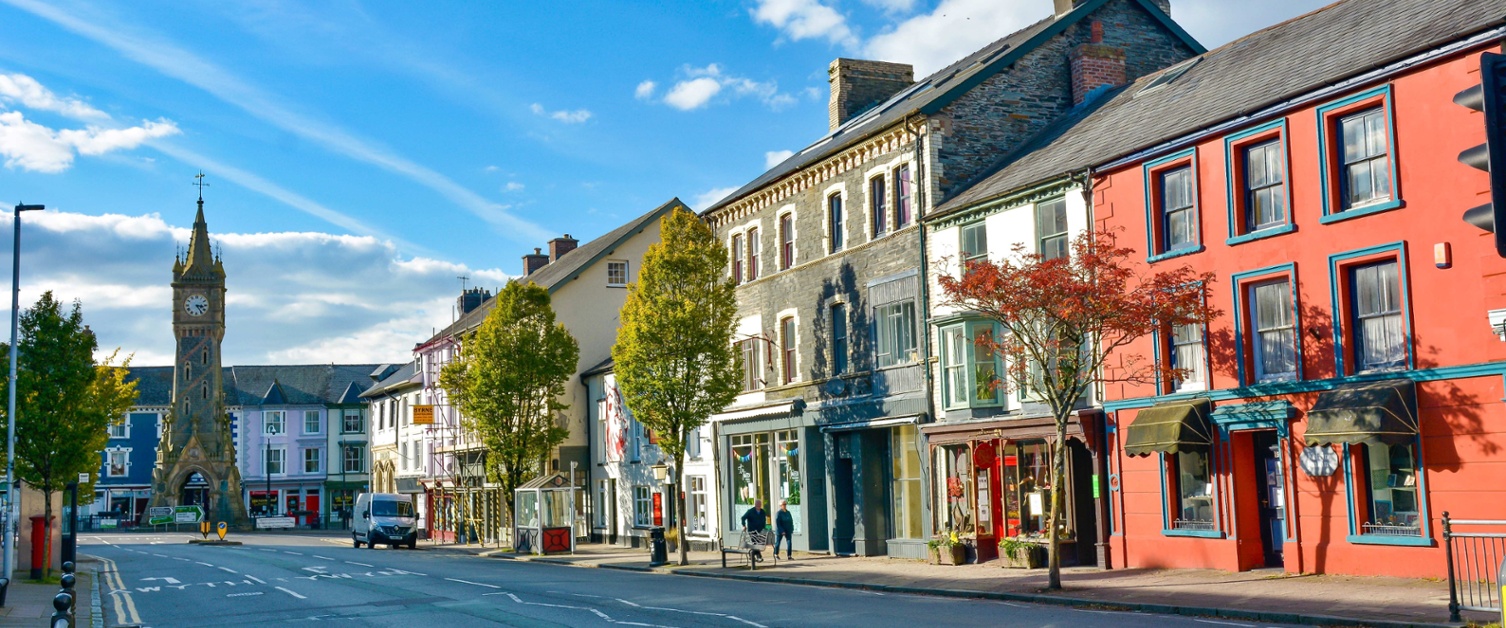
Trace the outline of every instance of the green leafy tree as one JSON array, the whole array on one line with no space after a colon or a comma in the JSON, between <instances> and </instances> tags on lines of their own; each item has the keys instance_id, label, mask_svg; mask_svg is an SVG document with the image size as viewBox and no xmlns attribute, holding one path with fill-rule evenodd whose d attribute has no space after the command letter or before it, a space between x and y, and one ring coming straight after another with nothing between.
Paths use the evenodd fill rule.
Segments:
<instances>
[{"instance_id":1,"label":"green leafy tree","mask_svg":"<svg viewBox=\"0 0 1506 628\"><path fill-rule=\"evenodd\" d=\"M461 426L480 439L488 455L488 474L502 487L508 523L512 522L513 490L543 470L546 457L569 436L559 414L569 407L559 401L578 363L579 352L576 340L556 319L548 290L530 282L510 281L497 296L493 307L479 327L461 339L459 356L443 368L439 383L461 414Z\"/></svg>"},{"instance_id":2,"label":"green leafy tree","mask_svg":"<svg viewBox=\"0 0 1506 628\"><path fill-rule=\"evenodd\" d=\"M80 493L92 497L92 487L101 464L101 452L108 441L108 424L120 420L137 399L136 384L125 379L129 358L119 367L111 365L119 351L98 365L93 358L97 343L93 333L84 325L80 304L75 301L67 311L49 292L44 293L36 305L21 316L17 367L16 470L18 478L44 494L46 522L52 520L54 494L87 473L90 481L80 486ZM50 533L44 551L44 565L51 564ZM3 367L8 371L9 346L4 347Z\"/></svg>"},{"instance_id":3,"label":"green leafy tree","mask_svg":"<svg viewBox=\"0 0 1506 628\"><path fill-rule=\"evenodd\" d=\"M657 434L659 447L673 461L676 473L683 474L686 442L692 432L733 401L740 387L740 374L732 344L736 306L734 287L726 273L727 251L705 223L680 206L660 221L661 241L647 249L638 281L630 285L613 354L616 382L635 418ZM673 495L680 565L687 564L687 546L683 530L686 510L682 490Z\"/></svg>"}]
</instances>

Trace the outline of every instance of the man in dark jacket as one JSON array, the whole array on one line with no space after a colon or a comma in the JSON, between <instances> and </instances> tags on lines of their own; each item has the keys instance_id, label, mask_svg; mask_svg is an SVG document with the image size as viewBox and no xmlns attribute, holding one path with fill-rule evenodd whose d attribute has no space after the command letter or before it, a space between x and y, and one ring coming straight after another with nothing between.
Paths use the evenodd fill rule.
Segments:
<instances>
[{"instance_id":1,"label":"man in dark jacket","mask_svg":"<svg viewBox=\"0 0 1506 628\"><path fill-rule=\"evenodd\" d=\"M758 498L753 506L742 515L741 522L745 530L749 533L750 538L755 536L762 537L764 544L767 536L763 536L767 525L767 513L762 507L762 500ZM762 561L761 552L754 549L751 553L754 561Z\"/></svg>"},{"instance_id":2,"label":"man in dark jacket","mask_svg":"<svg viewBox=\"0 0 1506 628\"><path fill-rule=\"evenodd\" d=\"M793 544L792 537L794 525L792 514L787 509L787 502L782 500L779 509L776 513L775 520L776 541L774 551L776 558L782 540L785 544L787 559L792 559L792 552Z\"/></svg>"}]
</instances>

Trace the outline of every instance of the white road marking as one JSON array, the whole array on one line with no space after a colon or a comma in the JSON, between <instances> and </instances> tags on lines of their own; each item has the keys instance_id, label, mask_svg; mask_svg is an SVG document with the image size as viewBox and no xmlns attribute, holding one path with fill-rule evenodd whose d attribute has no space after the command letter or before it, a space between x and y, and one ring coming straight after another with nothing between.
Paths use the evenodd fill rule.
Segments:
<instances>
[{"instance_id":1,"label":"white road marking","mask_svg":"<svg viewBox=\"0 0 1506 628\"><path fill-rule=\"evenodd\" d=\"M198 561L194 561L198 564L209 567L215 567L215 565L206 562Z\"/></svg>"},{"instance_id":2,"label":"white road marking","mask_svg":"<svg viewBox=\"0 0 1506 628\"><path fill-rule=\"evenodd\" d=\"M246 592L244 593L237 593L227 594L226 598L227 597L235 597L258 596L263 595L263 592Z\"/></svg>"},{"instance_id":3,"label":"white road marking","mask_svg":"<svg viewBox=\"0 0 1506 628\"><path fill-rule=\"evenodd\" d=\"M185 562L194 562L190 559L181 557L175 557L175 560L177 560Z\"/></svg>"},{"instance_id":4,"label":"white road marking","mask_svg":"<svg viewBox=\"0 0 1506 628\"><path fill-rule=\"evenodd\" d=\"M334 561L335 559L327 557L316 555L311 555L312 557L323 560L330 561Z\"/></svg>"},{"instance_id":5,"label":"white road marking","mask_svg":"<svg viewBox=\"0 0 1506 628\"><path fill-rule=\"evenodd\" d=\"M274 549L258 548L260 552L261 551L275 553L279 550Z\"/></svg>"},{"instance_id":6,"label":"white road marking","mask_svg":"<svg viewBox=\"0 0 1506 628\"><path fill-rule=\"evenodd\" d=\"M170 577L153 577L149 578L141 578L142 581L154 581L159 580L164 582L169 585L175 585L180 584L180 581L174 578Z\"/></svg>"},{"instance_id":7,"label":"white road marking","mask_svg":"<svg viewBox=\"0 0 1506 628\"><path fill-rule=\"evenodd\" d=\"M589 607L546 603L525 602L512 593L500 592L483 594L484 596L499 595L505 595L517 604L554 608L580 610L590 612L608 623L633 626L640 626L652 628L669 628L661 625L636 622L620 621L597 609ZM753 626L760 626L758 623Z\"/></svg>"},{"instance_id":8,"label":"white road marking","mask_svg":"<svg viewBox=\"0 0 1506 628\"><path fill-rule=\"evenodd\" d=\"M350 561L343 561L349 564L354 565L371 568L375 566L372 565L358 562Z\"/></svg>"},{"instance_id":9,"label":"white road marking","mask_svg":"<svg viewBox=\"0 0 1506 628\"><path fill-rule=\"evenodd\" d=\"M695 611L666 607L650 606L642 605L620 598L613 598L619 602L632 607L650 610L655 610L721 617L759 628L768 628L760 624L742 619L732 615L722 613Z\"/></svg>"},{"instance_id":10,"label":"white road marking","mask_svg":"<svg viewBox=\"0 0 1506 628\"><path fill-rule=\"evenodd\" d=\"M297 593L284 587L278 586L273 588L275 588L292 596L299 599L307 599L306 596Z\"/></svg>"},{"instance_id":11,"label":"white road marking","mask_svg":"<svg viewBox=\"0 0 1506 628\"><path fill-rule=\"evenodd\" d=\"M1029 606L1023 604L1019 604L1010 602L1000 602L1000 604L1013 607L1020 608L1029 608Z\"/></svg>"},{"instance_id":12,"label":"white road marking","mask_svg":"<svg viewBox=\"0 0 1506 628\"><path fill-rule=\"evenodd\" d=\"M284 550L283 553L294 555L302 556L303 554L298 552L288 551Z\"/></svg>"},{"instance_id":13,"label":"white road marking","mask_svg":"<svg viewBox=\"0 0 1506 628\"><path fill-rule=\"evenodd\" d=\"M499 589L502 587L499 586L483 583L474 582L470 581L447 577L446 580L454 582L495 589Z\"/></svg>"},{"instance_id":14,"label":"white road marking","mask_svg":"<svg viewBox=\"0 0 1506 628\"><path fill-rule=\"evenodd\" d=\"M1239 623L1233 622L1199 619L1193 619L1193 621L1210 624L1233 626L1236 626L1244 628L1255 628L1254 624Z\"/></svg>"},{"instance_id":15,"label":"white road marking","mask_svg":"<svg viewBox=\"0 0 1506 628\"><path fill-rule=\"evenodd\" d=\"M250 580L254 581L260 584L266 584L266 582L254 576L248 574L245 577Z\"/></svg>"},{"instance_id":16,"label":"white road marking","mask_svg":"<svg viewBox=\"0 0 1506 628\"><path fill-rule=\"evenodd\" d=\"M239 573L234 570L226 567L220 566L222 567L218 567L218 569L234 574L238 574Z\"/></svg>"}]
</instances>

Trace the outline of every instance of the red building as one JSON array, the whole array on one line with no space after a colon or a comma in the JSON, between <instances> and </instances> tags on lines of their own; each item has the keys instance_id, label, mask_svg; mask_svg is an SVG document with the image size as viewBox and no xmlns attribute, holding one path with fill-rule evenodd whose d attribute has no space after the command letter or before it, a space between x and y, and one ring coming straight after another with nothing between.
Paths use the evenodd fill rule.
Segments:
<instances>
[{"instance_id":1,"label":"red building","mask_svg":"<svg viewBox=\"0 0 1506 628\"><path fill-rule=\"evenodd\" d=\"M1094 222L1144 251L1147 270L1187 265L1217 274L1207 299L1221 313L1207 325L1164 330L1123 354L1148 356L1186 370L1176 381L1110 386L1103 394L1109 442L1110 553L1115 566L1244 569L1272 566L1300 572L1440 577L1446 573L1439 518L1506 519L1506 335L1493 328L1488 311L1506 307L1506 262L1496 254L1489 235L1461 220L1462 211L1488 201L1489 177L1456 161L1460 151L1483 142L1484 116L1451 102L1456 93L1480 82L1480 53L1501 48L1506 0L1348 0L1259 32L1125 87L1031 157L1045 161L1094 153Z\"/></svg>"}]
</instances>

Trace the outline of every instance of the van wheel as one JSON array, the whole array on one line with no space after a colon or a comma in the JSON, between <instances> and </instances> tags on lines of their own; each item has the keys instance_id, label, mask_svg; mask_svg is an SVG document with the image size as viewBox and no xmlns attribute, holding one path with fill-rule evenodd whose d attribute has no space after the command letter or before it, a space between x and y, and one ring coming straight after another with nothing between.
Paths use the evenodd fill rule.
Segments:
<instances>
[{"instance_id":1,"label":"van wheel","mask_svg":"<svg viewBox=\"0 0 1506 628\"><path fill-rule=\"evenodd\" d=\"M369 549L374 549L375 547L375 543L368 540L367 544L366 542L366 547Z\"/></svg>"},{"instance_id":2,"label":"van wheel","mask_svg":"<svg viewBox=\"0 0 1506 628\"><path fill-rule=\"evenodd\" d=\"M408 542L408 549L413 550L417 549L416 548L416 537Z\"/></svg>"},{"instance_id":3,"label":"van wheel","mask_svg":"<svg viewBox=\"0 0 1506 628\"><path fill-rule=\"evenodd\" d=\"M353 547L357 549L361 547L361 543L353 533L352 537Z\"/></svg>"}]
</instances>

